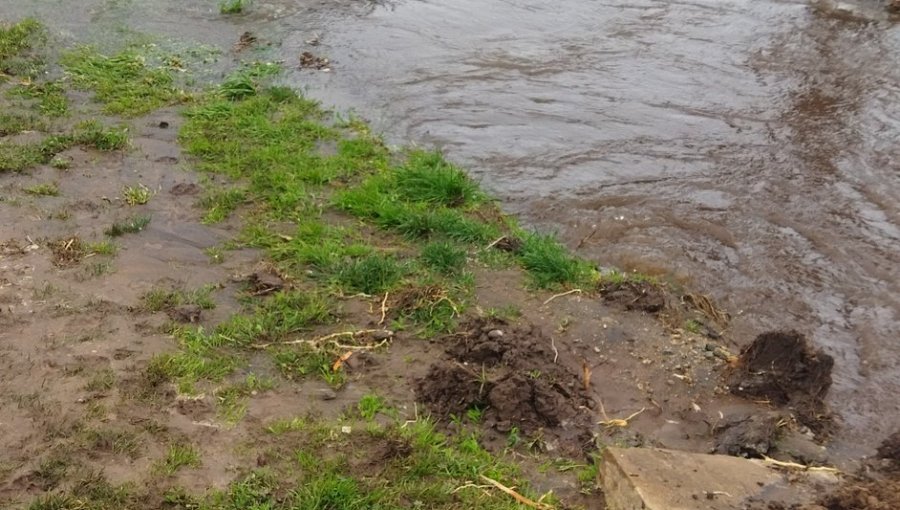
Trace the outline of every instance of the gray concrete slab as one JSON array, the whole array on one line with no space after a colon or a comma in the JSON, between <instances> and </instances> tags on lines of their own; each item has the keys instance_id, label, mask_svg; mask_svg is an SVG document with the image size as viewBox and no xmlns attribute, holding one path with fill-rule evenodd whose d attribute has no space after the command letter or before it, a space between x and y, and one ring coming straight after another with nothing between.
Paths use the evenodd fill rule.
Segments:
<instances>
[{"instance_id":1,"label":"gray concrete slab","mask_svg":"<svg viewBox=\"0 0 900 510\"><path fill-rule=\"evenodd\" d=\"M609 510L736 510L745 508L749 498L769 499L772 495L794 491L781 473L767 467L758 461L722 455L710 455L651 448L619 448L611 447L606 449L600 471L601 481Z\"/></svg>"}]
</instances>

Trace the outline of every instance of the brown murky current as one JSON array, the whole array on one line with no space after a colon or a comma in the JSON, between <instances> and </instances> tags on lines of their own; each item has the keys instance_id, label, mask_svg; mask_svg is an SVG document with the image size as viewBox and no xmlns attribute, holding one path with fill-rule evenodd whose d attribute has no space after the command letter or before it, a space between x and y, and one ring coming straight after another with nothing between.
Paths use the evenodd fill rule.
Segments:
<instances>
[{"instance_id":1,"label":"brown murky current","mask_svg":"<svg viewBox=\"0 0 900 510\"><path fill-rule=\"evenodd\" d=\"M836 358L835 382L830 398L846 425L834 445L846 455L863 455L900 423L900 26L885 16L876 1L835 4L783 0L609 1L577 0L403 0L387 3L257 0L250 14L225 20L211 1L85 1L76 9L63 0L0 0L0 18L36 14L67 36L110 40L137 31L228 48L247 29L274 45L256 56L285 59L288 83L340 109L356 109L393 141L435 145L469 168L507 207L533 226L556 230L568 244L603 264L675 273L721 301L734 315L733 334L740 343L769 328L796 328L806 333ZM297 55L304 50L332 59L331 72L296 69Z\"/></svg>"}]
</instances>

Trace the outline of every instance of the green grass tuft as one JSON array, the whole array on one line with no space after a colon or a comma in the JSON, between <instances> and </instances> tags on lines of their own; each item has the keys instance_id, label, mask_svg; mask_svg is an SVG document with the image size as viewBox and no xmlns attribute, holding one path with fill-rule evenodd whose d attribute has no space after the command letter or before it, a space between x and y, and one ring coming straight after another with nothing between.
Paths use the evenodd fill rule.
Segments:
<instances>
[{"instance_id":1,"label":"green grass tuft","mask_svg":"<svg viewBox=\"0 0 900 510\"><path fill-rule=\"evenodd\" d=\"M558 286L574 285L587 281L591 274L591 266L586 262L571 255L564 246L551 236L532 234L525 237L520 256L522 265L529 273L535 285L540 288L550 288Z\"/></svg>"},{"instance_id":2,"label":"green grass tuft","mask_svg":"<svg viewBox=\"0 0 900 510\"><path fill-rule=\"evenodd\" d=\"M166 455L158 465L158 469L162 472L168 475L172 475L182 468L196 468L201 466L200 452L193 445L185 443L173 443L168 449Z\"/></svg>"},{"instance_id":3,"label":"green grass tuft","mask_svg":"<svg viewBox=\"0 0 900 510\"><path fill-rule=\"evenodd\" d=\"M151 218L148 216L134 216L120 222L115 222L104 232L107 236L116 237L131 233L136 233L140 232L149 225Z\"/></svg>"},{"instance_id":4,"label":"green grass tuft","mask_svg":"<svg viewBox=\"0 0 900 510\"><path fill-rule=\"evenodd\" d=\"M142 184L138 184L137 186L128 186L124 187L122 192L124 200L129 206L143 205L147 204L154 194L148 187Z\"/></svg>"},{"instance_id":5,"label":"green grass tuft","mask_svg":"<svg viewBox=\"0 0 900 510\"><path fill-rule=\"evenodd\" d=\"M405 272L404 268L393 256L374 253L364 257L348 261L340 271L338 275L338 282L348 290L372 295L384 292L391 289L399 283Z\"/></svg>"},{"instance_id":6,"label":"green grass tuft","mask_svg":"<svg viewBox=\"0 0 900 510\"><path fill-rule=\"evenodd\" d=\"M23 191L28 194L38 196L59 196L59 189L57 183L43 183L23 188Z\"/></svg>"},{"instance_id":7,"label":"green grass tuft","mask_svg":"<svg viewBox=\"0 0 900 510\"><path fill-rule=\"evenodd\" d=\"M396 170L395 176L398 190L401 196L410 201L453 207L458 207L473 204L481 195L477 185L460 169L447 162L440 153L432 152L414 151L409 155L405 164Z\"/></svg>"},{"instance_id":8,"label":"green grass tuft","mask_svg":"<svg viewBox=\"0 0 900 510\"><path fill-rule=\"evenodd\" d=\"M165 68L155 68L147 65L144 57L129 49L113 56L102 55L90 48L84 47L64 54L61 59L62 64L76 86L93 91L97 100L105 104L104 110L108 113L131 117L148 113L163 106L176 103L184 99L185 95L174 86L174 79L171 71Z\"/></svg>"},{"instance_id":9,"label":"green grass tuft","mask_svg":"<svg viewBox=\"0 0 900 510\"><path fill-rule=\"evenodd\" d=\"M9 94L13 96L18 96L36 100L37 109L43 114L52 117L61 117L67 115L69 110L68 100L63 87L59 82L50 81L48 82L30 82L17 85L10 90Z\"/></svg>"},{"instance_id":10,"label":"green grass tuft","mask_svg":"<svg viewBox=\"0 0 900 510\"><path fill-rule=\"evenodd\" d=\"M142 300L146 309L152 312L157 312L177 306L188 305L197 305L202 309L207 310L215 308L216 304L212 297L212 293L217 287L213 285L206 286L193 290L171 289L153 289L147 292L142 296Z\"/></svg>"},{"instance_id":11,"label":"green grass tuft","mask_svg":"<svg viewBox=\"0 0 900 510\"><path fill-rule=\"evenodd\" d=\"M467 259L467 255L465 250L450 242L433 242L424 246L422 250L421 257L425 265L445 275L453 275L458 274L464 269Z\"/></svg>"},{"instance_id":12,"label":"green grass tuft","mask_svg":"<svg viewBox=\"0 0 900 510\"><path fill-rule=\"evenodd\" d=\"M222 0L219 4L219 9L221 14L237 14L241 13L249 6L250 2L249 0Z\"/></svg>"},{"instance_id":13,"label":"green grass tuft","mask_svg":"<svg viewBox=\"0 0 900 510\"><path fill-rule=\"evenodd\" d=\"M35 20L30 18L11 25L0 25L0 81L4 75L12 76L25 74L30 75L36 74L35 66L25 54L29 52L43 34L43 26Z\"/></svg>"}]
</instances>

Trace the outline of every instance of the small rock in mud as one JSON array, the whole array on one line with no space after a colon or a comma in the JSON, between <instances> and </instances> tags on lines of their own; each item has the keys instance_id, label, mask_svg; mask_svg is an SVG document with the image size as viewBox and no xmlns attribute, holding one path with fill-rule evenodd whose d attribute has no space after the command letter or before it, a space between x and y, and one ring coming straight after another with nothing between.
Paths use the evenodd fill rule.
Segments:
<instances>
[{"instance_id":1,"label":"small rock in mud","mask_svg":"<svg viewBox=\"0 0 900 510\"><path fill-rule=\"evenodd\" d=\"M749 458L761 458L769 453L775 442L778 432L777 428L778 416L773 414L762 414L758 415L746 416L717 427L720 432L717 433L715 449L716 453Z\"/></svg>"},{"instance_id":2,"label":"small rock in mud","mask_svg":"<svg viewBox=\"0 0 900 510\"><path fill-rule=\"evenodd\" d=\"M827 464L829 460L827 449L816 443L805 435L795 431L786 432L777 442L775 448L777 452L783 456L788 456L796 462L806 465L820 466Z\"/></svg>"},{"instance_id":3,"label":"small rock in mud","mask_svg":"<svg viewBox=\"0 0 900 510\"><path fill-rule=\"evenodd\" d=\"M746 397L766 399L779 406L788 406L794 410L799 421L818 433L828 432L832 424L832 419L823 400L832 383L831 372L834 362L833 358L822 351L811 347L805 337L796 331L777 331L761 334L748 346L742 350L736 366L725 378L733 394Z\"/></svg>"},{"instance_id":4,"label":"small rock in mud","mask_svg":"<svg viewBox=\"0 0 900 510\"><path fill-rule=\"evenodd\" d=\"M644 282L625 282L605 285L600 289L601 294L605 301L619 305L623 307L627 310L637 310L652 314L659 313L665 306L666 302L665 295L660 287Z\"/></svg>"},{"instance_id":5,"label":"small rock in mud","mask_svg":"<svg viewBox=\"0 0 900 510\"><path fill-rule=\"evenodd\" d=\"M328 59L316 56L307 50L300 55L300 67L304 69L329 70L330 63Z\"/></svg>"},{"instance_id":6,"label":"small rock in mud","mask_svg":"<svg viewBox=\"0 0 900 510\"><path fill-rule=\"evenodd\" d=\"M194 183L176 183L169 191L170 194L176 196L194 195L200 192L200 186Z\"/></svg>"},{"instance_id":7,"label":"small rock in mud","mask_svg":"<svg viewBox=\"0 0 900 510\"><path fill-rule=\"evenodd\" d=\"M200 321L202 310L199 305L182 305L178 306L172 307L166 311L169 318L176 322L187 323L195 323Z\"/></svg>"},{"instance_id":8,"label":"small rock in mud","mask_svg":"<svg viewBox=\"0 0 900 510\"><path fill-rule=\"evenodd\" d=\"M259 296L273 293L283 289L285 285L284 280L275 274L263 271L257 271L249 276L247 280L249 284L249 291L254 295Z\"/></svg>"}]
</instances>

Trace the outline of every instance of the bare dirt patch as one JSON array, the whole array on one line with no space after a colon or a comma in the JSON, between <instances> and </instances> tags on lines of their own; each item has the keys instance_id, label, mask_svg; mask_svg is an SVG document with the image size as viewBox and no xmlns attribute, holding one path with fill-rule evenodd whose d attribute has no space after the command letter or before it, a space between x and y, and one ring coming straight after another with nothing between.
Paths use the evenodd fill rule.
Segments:
<instances>
[{"instance_id":1,"label":"bare dirt patch","mask_svg":"<svg viewBox=\"0 0 900 510\"><path fill-rule=\"evenodd\" d=\"M529 435L541 432L554 436L570 452L587 450L592 446L591 431L594 426L590 419L593 402L584 388L580 387L580 376L557 362L559 355L549 339L535 326L511 326L505 322L476 319L467 324L463 333L455 335L443 358L432 364L426 376L418 381L416 395L432 412L441 417L462 416L470 409L481 409L486 425L501 433L508 433L515 428Z\"/></svg>"}]
</instances>

